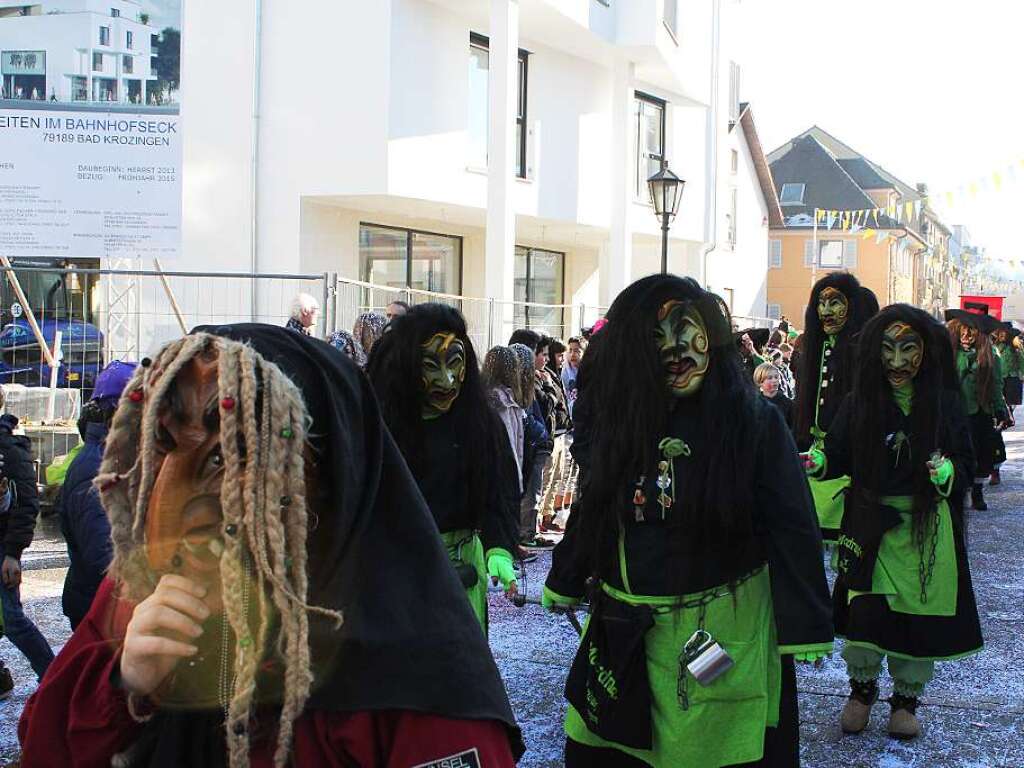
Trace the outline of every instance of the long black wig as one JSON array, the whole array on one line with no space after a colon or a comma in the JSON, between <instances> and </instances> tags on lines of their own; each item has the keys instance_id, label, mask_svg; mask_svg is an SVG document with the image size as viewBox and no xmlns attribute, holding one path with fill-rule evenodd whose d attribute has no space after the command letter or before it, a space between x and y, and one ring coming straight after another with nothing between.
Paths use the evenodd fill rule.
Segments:
<instances>
[{"instance_id":1,"label":"long black wig","mask_svg":"<svg viewBox=\"0 0 1024 768\"><path fill-rule=\"evenodd\" d=\"M902 322L914 329L924 341L921 366L913 382L913 406L911 411L910 446L913 465L913 524L915 532L923 530L923 522L934 506L934 490L926 464L932 453L948 447L940 444L943 419L942 390L956 390L953 360L944 326L924 311L906 304L895 304L887 307L865 324L860 334L859 351L852 398L857 405L857 418L853 420L852 437L854 470L852 474L852 489L857 496L877 497L886 467L893 460L885 441L892 425L885 420L892 407L892 389L887 379L882 357L884 330L893 323Z\"/></svg>"},{"instance_id":2,"label":"long black wig","mask_svg":"<svg viewBox=\"0 0 1024 768\"><path fill-rule=\"evenodd\" d=\"M742 368L733 340L730 323L719 297L703 290L693 279L658 274L634 282L617 296L607 315L607 325L592 338L579 373L579 397L576 408L586 422L589 461L579 501L585 539L595 569L609 557L614 548L619 518L628 511L636 478L657 466L659 441L666 436L671 410L680 402L669 393L654 336L659 308L671 298L692 304L701 314L709 334L710 362L702 387L693 397L693 411L703 433L712 436L707 442L708 449L691 458L697 465L694 476L707 478L699 490L683 495L681 515L671 534L682 552L681 540L749 532L753 504L752 483L739 480L754 476L756 413L759 404L752 384Z\"/></svg>"},{"instance_id":3,"label":"long black wig","mask_svg":"<svg viewBox=\"0 0 1024 768\"><path fill-rule=\"evenodd\" d=\"M465 319L458 310L443 304L428 303L412 307L406 314L394 318L371 352L366 371L380 404L384 420L415 477L422 477L426 467L426 458L423 454L423 409L427 398L422 383L423 344L437 333L453 333L463 344L465 351L465 377L459 394L445 418L453 419L462 450L461 454L470 483L469 498L474 508L483 511L487 508L489 473L478 471L481 462L495 461L500 452L497 437L508 440L496 430L501 426L490 407L482 384L478 360L467 330Z\"/></svg>"},{"instance_id":4,"label":"long black wig","mask_svg":"<svg viewBox=\"0 0 1024 768\"><path fill-rule=\"evenodd\" d=\"M836 352L831 359L833 378L830 388L841 393L847 392L852 385L856 338L864 324L878 310L878 304L872 292L862 287L855 276L846 272L833 272L818 280L812 289L806 310L799 366L796 375L798 387L795 420L797 444L804 445L811 441L810 430L814 426L822 350L827 337L817 313L820 294L827 288L832 288L842 293L848 300L848 311L846 323L838 335Z\"/></svg>"}]
</instances>

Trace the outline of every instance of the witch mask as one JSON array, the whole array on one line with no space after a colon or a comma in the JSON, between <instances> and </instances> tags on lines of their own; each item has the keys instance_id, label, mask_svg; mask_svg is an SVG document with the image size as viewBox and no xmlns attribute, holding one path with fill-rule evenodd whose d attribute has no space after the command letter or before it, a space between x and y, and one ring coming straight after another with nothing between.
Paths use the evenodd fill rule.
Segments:
<instances>
[{"instance_id":1,"label":"witch mask","mask_svg":"<svg viewBox=\"0 0 1024 768\"><path fill-rule=\"evenodd\" d=\"M965 351L969 351L975 347L978 335L978 330L963 322L960 328L959 335L961 348Z\"/></svg>"},{"instance_id":2,"label":"witch mask","mask_svg":"<svg viewBox=\"0 0 1024 768\"><path fill-rule=\"evenodd\" d=\"M924 342L919 333L905 322L894 322L886 327L883 334L881 354L887 380L895 388L903 386L915 378L921 366L924 350Z\"/></svg>"},{"instance_id":3,"label":"witch mask","mask_svg":"<svg viewBox=\"0 0 1024 768\"><path fill-rule=\"evenodd\" d=\"M819 294L817 311L819 319L826 334L835 335L841 332L846 323L849 310L849 300L843 293L833 287L826 287Z\"/></svg>"},{"instance_id":4,"label":"witch mask","mask_svg":"<svg viewBox=\"0 0 1024 768\"><path fill-rule=\"evenodd\" d=\"M666 384L671 394L676 397L688 397L696 393L702 385L710 364L709 339L707 328L701 315L693 306L677 300L669 300L659 307L654 335L665 377Z\"/></svg>"},{"instance_id":5,"label":"witch mask","mask_svg":"<svg viewBox=\"0 0 1024 768\"><path fill-rule=\"evenodd\" d=\"M453 333L436 333L421 345L422 353L422 379L424 395L423 419L434 419L450 411L461 390L466 374L466 356L464 343Z\"/></svg>"}]
</instances>

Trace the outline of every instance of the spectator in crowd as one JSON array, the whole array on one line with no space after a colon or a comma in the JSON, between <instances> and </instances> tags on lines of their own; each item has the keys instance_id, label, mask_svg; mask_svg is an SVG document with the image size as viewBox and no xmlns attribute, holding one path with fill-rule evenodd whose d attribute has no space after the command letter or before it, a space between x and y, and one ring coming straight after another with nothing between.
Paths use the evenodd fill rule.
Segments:
<instances>
[{"instance_id":1,"label":"spectator in crowd","mask_svg":"<svg viewBox=\"0 0 1024 768\"><path fill-rule=\"evenodd\" d=\"M530 330L518 330L511 336L509 345L519 359L522 384L523 406L527 414L524 425L525 439L523 459L523 495L520 508L520 542L523 547L549 548L555 545L553 541L537 536L538 508L541 501L544 470L551 459L553 444L544 413L538 398L538 390L536 384L536 360L542 356L546 364L546 346L541 346L541 336Z\"/></svg>"},{"instance_id":2,"label":"spectator in crowd","mask_svg":"<svg viewBox=\"0 0 1024 768\"><path fill-rule=\"evenodd\" d=\"M780 387L782 394L791 400L795 398L795 380L790 365L790 360L792 353L792 347L784 341L777 349L772 351L770 360L779 370L781 378Z\"/></svg>"},{"instance_id":3,"label":"spectator in crowd","mask_svg":"<svg viewBox=\"0 0 1024 768\"><path fill-rule=\"evenodd\" d=\"M308 335L313 335L313 329L316 324L320 307L316 298L306 293L299 293L293 300L289 319L286 325L288 329Z\"/></svg>"},{"instance_id":4,"label":"spectator in crowd","mask_svg":"<svg viewBox=\"0 0 1024 768\"><path fill-rule=\"evenodd\" d=\"M567 435L571 428L567 400L561 377L561 368L564 358L566 347L560 340L551 338L548 342L548 359L546 365L538 370L538 379L549 406L549 423L553 440L552 458L544 473L540 531L562 533L565 529L554 520L555 516L562 507L564 500L565 461L567 453Z\"/></svg>"},{"instance_id":5,"label":"spectator in crowd","mask_svg":"<svg viewBox=\"0 0 1024 768\"><path fill-rule=\"evenodd\" d=\"M111 420L123 391L137 366L133 363L113 361L97 377L92 399L83 408L78 427L85 445L68 468L58 508L62 533L67 544L70 563L63 588L62 607L74 630L88 612L111 561L112 551L110 523L93 482L98 473Z\"/></svg>"},{"instance_id":6,"label":"spectator in crowd","mask_svg":"<svg viewBox=\"0 0 1024 768\"><path fill-rule=\"evenodd\" d=\"M525 444L525 424L526 412L521 404L522 377L516 352L506 346L495 346L486 355L483 363L482 380L490 405L500 418L506 430L516 461L519 478L518 482L520 495L523 489L523 455Z\"/></svg>"},{"instance_id":7,"label":"spectator in crowd","mask_svg":"<svg viewBox=\"0 0 1024 768\"><path fill-rule=\"evenodd\" d=\"M389 320L385 316L378 313L369 312L358 315L353 327L353 335L360 344L367 358L371 355L373 347L383 334Z\"/></svg>"},{"instance_id":8,"label":"spectator in crowd","mask_svg":"<svg viewBox=\"0 0 1024 768\"><path fill-rule=\"evenodd\" d=\"M403 315L407 313L410 307L408 303L397 299L389 304L386 309L386 315L388 322L392 321L395 317Z\"/></svg>"},{"instance_id":9,"label":"spectator in crowd","mask_svg":"<svg viewBox=\"0 0 1024 768\"><path fill-rule=\"evenodd\" d=\"M351 359L361 368L366 367L367 356L360 342L356 340L354 336L348 332L343 330L339 330L332 333L328 340L331 345L338 349Z\"/></svg>"},{"instance_id":10,"label":"spectator in crowd","mask_svg":"<svg viewBox=\"0 0 1024 768\"><path fill-rule=\"evenodd\" d=\"M793 402L781 392L781 385L782 377L778 368L773 363L762 363L754 370L753 379L760 392L774 405L780 410L788 427L792 430Z\"/></svg>"},{"instance_id":11,"label":"spectator in crowd","mask_svg":"<svg viewBox=\"0 0 1024 768\"><path fill-rule=\"evenodd\" d=\"M571 423L575 403L578 393L578 374L583 355L585 340L581 337L571 337L567 343L566 360L561 369L561 378L564 389ZM571 427L566 437L567 449L565 455L566 462L562 495L562 505L570 508L578 479L579 466L572 455L571 448L575 431Z\"/></svg>"},{"instance_id":12,"label":"spectator in crowd","mask_svg":"<svg viewBox=\"0 0 1024 768\"><path fill-rule=\"evenodd\" d=\"M55 656L46 640L32 621L24 614L20 598L20 586L22 578L21 556L23 551L31 544L39 510L36 473L29 439L23 435L15 435L19 420L12 414L3 414L0 418L0 453L3 475L13 487L13 498L9 511L0 517L0 553L2 557L0 599L2 605L4 633L29 661L38 679L42 678ZM13 684L6 669L0 671L0 696L11 690ZM3 391L0 387L0 409L4 404Z\"/></svg>"},{"instance_id":13,"label":"spectator in crowd","mask_svg":"<svg viewBox=\"0 0 1024 768\"><path fill-rule=\"evenodd\" d=\"M768 340L770 332L766 329L750 328L743 331L739 331L735 334L738 338L738 345L743 365L751 376L756 368L766 361L761 352Z\"/></svg>"}]
</instances>

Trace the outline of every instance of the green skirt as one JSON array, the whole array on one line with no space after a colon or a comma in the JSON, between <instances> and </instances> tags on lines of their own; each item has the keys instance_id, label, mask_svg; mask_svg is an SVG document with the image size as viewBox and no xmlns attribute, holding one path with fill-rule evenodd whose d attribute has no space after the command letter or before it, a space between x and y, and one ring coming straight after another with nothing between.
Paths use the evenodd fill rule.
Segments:
<instances>
[{"instance_id":1,"label":"green skirt","mask_svg":"<svg viewBox=\"0 0 1024 768\"><path fill-rule=\"evenodd\" d=\"M827 480L817 480L809 478L810 489L824 539L834 541L837 537L843 518L845 495L843 491L850 485L850 479L847 475L838 478Z\"/></svg>"},{"instance_id":2,"label":"green skirt","mask_svg":"<svg viewBox=\"0 0 1024 768\"><path fill-rule=\"evenodd\" d=\"M466 591L466 595L486 636L488 629L487 606L487 575L482 542L476 532L464 529L442 533L441 537L453 566L466 563L474 567L478 575L477 583Z\"/></svg>"},{"instance_id":3,"label":"green skirt","mask_svg":"<svg viewBox=\"0 0 1024 768\"><path fill-rule=\"evenodd\" d=\"M776 641L774 616L768 571L765 567L738 586L734 594L716 598L707 605L705 628L732 658L736 665L707 686L702 686L686 671L687 710L679 703L680 654L685 643L698 628L699 608L676 608L677 604L700 596L673 597L635 596L603 584L604 592L611 598L630 604L646 604L655 608L655 623L645 636L647 671L651 692L653 750L637 750L606 741L592 733L579 713L570 705L564 728L569 739L591 747L614 748L659 768L712 768L757 761L763 757L765 728L778 726L781 683L781 664Z\"/></svg>"}]
</instances>

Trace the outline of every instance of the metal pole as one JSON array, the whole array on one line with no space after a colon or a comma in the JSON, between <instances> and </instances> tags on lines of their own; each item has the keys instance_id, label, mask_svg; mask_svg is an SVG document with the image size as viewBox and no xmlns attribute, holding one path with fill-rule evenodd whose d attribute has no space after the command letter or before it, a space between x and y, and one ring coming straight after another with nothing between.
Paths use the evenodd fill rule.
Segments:
<instances>
[{"instance_id":1,"label":"metal pole","mask_svg":"<svg viewBox=\"0 0 1024 768\"><path fill-rule=\"evenodd\" d=\"M329 325L330 280L330 273L324 272L322 278L322 293L321 316L321 332L320 337L326 341L330 334Z\"/></svg>"},{"instance_id":2,"label":"metal pole","mask_svg":"<svg viewBox=\"0 0 1024 768\"><path fill-rule=\"evenodd\" d=\"M816 282L816 275L818 259L818 218L819 208L814 208L813 235L813 243L811 285L812 289Z\"/></svg>"},{"instance_id":3,"label":"metal pole","mask_svg":"<svg viewBox=\"0 0 1024 768\"><path fill-rule=\"evenodd\" d=\"M662 211L662 274L669 274L669 211Z\"/></svg>"}]
</instances>

